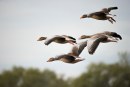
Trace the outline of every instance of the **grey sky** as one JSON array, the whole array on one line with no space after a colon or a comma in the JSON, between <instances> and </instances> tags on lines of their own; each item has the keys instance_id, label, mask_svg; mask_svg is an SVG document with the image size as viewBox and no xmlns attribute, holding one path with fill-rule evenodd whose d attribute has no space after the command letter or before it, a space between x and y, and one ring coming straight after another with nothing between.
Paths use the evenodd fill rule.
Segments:
<instances>
[{"instance_id":1,"label":"grey sky","mask_svg":"<svg viewBox=\"0 0 130 87\"><path fill-rule=\"evenodd\" d=\"M0 48L0 70L7 69L8 69L15 65L18 66L29 67L33 67L43 69L48 68L57 72L58 73L62 73L66 75L67 76L76 76L83 72L86 68L87 65L93 62L100 62L102 61L107 63L111 63L117 61L117 53L121 51L130 51L129 45L130 43L130 38L129 40L130 34L130 27L129 22L130 24L130 19L129 15L130 15L129 5L130 1L128 0L0 0L0 37L1 43ZM50 57L69 52L69 51L72 46L73 45L68 44L62 45L54 43L50 44L49 46L45 46L42 42L37 42L36 40L41 36L49 36L57 34L61 34L59 35L65 34L73 36L77 38L81 35L84 34L93 34L98 32L102 32L103 31L114 31L122 35L123 39L123 40L116 43L101 44L94 55L89 55L85 49L81 55L81 56L86 59L85 61L72 65L73 64L68 64L60 62L47 63L46 60ZM114 18L118 21L116 23L112 24L107 21L100 21L92 19L80 19L80 16L86 13L97 11L105 7L110 7L112 6L118 6L119 10L112 11L112 13L117 15L118 16Z\"/></svg>"}]
</instances>

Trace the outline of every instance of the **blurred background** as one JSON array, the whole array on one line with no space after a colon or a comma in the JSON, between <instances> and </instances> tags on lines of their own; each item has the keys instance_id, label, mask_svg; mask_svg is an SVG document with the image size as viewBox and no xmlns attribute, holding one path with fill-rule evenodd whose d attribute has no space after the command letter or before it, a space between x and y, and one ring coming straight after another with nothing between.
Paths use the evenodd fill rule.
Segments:
<instances>
[{"instance_id":1,"label":"blurred background","mask_svg":"<svg viewBox=\"0 0 130 87\"><path fill-rule=\"evenodd\" d=\"M0 0L0 45L0 87L130 87L130 50L129 46L130 42L130 28L129 24L130 20L129 14L130 15L129 5L130 1L128 0L122 1L124 0L82 0ZM96 51L94 55L89 55L86 48L80 56L86 60L75 64L69 64L58 61L50 63L46 62L48 58L53 57L57 55L66 53L70 51L72 45L68 44L62 44L52 43L48 46L44 46L44 42L38 42L37 39L42 36L62 35L63 34L69 35L78 38L84 34L88 34L88 35L100 32L109 31L116 32L122 36L123 40L119 41L118 43L114 43L100 44ZM92 19L80 19L80 16L86 13L89 13L101 10L103 8L112 7L117 6L119 10L114 10L110 13L118 15L114 18L117 22L113 24L107 21L103 21Z\"/></svg>"}]
</instances>

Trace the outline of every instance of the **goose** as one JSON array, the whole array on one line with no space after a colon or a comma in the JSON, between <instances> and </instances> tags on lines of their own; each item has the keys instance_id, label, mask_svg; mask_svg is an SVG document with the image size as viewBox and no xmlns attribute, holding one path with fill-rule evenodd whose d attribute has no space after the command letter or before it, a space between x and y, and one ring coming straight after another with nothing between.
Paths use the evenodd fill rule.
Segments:
<instances>
[{"instance_id":1,"label":"goose","mask_svg":"<svg viewBox=\"0 0 130 87\"><path fill-rule=\"evenodd\" d=\"M107 20L113 24L113 22L117 22L116 21L113 17L108 16L106 13L102 12L92 12L94 13L86 14L82 15L80 18L80 19L87 18L92 18L98 20Z\"/></svg>"},{"instance_id":2,"label":"goose","mask_svg":"<svg viewBox=\"0 0 130 87\"><path fill-rule=\"evenodd\" d=\"M100 11L94 12L89 14L85 14L80 17L80 19L87 18L91 18L99 20L107 20L113 24L113 22L117 22L116 21L113 17L111 17L107 15L117 16L115 15L110 14L108 13L112 10L115 10L119 8L117 7L110 7L108 8L104 8Z\"/></svg>"},{"instance_id":3,"label":"goose","mask_svg":"<svg viewBox=\"0 0 130 87\"><path fill-rule=\"evenodd\" d=\"M50 62L54 61L59 60L63 62L72 64L85 60L83 58L79 57L79 56L83 50L87 45L87 42L85 41L74 45L69 53L60 55L59 56L48 58L50 59L46 62Z\"/></svg>"},{"instance_id":4,"label":"goose","mask_svg":"<svg viewBox=\"0 0 130 87\"><path fill-rule=\"evenodd\" d=\"M98 46L100 42L103 43L113 42L117 42L119 39L122 40L122 37L118 34L116 32L112 32L106 31L104 32L99 33L92 35L83 35L78 39L84 39L88 38L87 43L87 47L89 54L94 54L94 53Z\"/></svg>"},{"instance_id":5,"label":"goose","mask_svg":"<svg viewBox=\"0 0 130 87\"><path fill-rule=\"evenodd\" d=\"M36 41L40 41L45 40L44 44L47 45L48 45L52 42L54 42L62 44L69 43L73 45L76 43L76 39L70 36L64 35L55 35L50 38L45 37L41 37Z\"/></svg>"}]
</instances>

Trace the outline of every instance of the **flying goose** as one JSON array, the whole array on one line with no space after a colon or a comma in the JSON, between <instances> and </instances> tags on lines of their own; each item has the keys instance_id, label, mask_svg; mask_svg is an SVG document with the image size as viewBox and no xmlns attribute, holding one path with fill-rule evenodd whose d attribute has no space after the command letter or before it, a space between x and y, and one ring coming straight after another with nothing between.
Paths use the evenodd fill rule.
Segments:
<instances>
[{"instance_id":1,"label":"flying goose","mask_svg":"<svg viewBox=\"0 0 130 87\"><path fill-rule=\"evenodd\" d=\"M67 54L60 55L55 57L49 58L50 59L46 62L50 62L58 60L62 61L66 63L70 63L73 64L84 60L84 59L79 57L79 56L83 50L87 45L87 42L86 41L76 44L72 47L71 52L70 52Z\"/></svg>"},{"instance_id":2,"label":"flying goose","mask_svg":"<svg viewBox=\"0 0 130 87\"><path fill-rule=\"evenodd\" d=\"M107 20L113 24L113 22L116 22L115 18L114 20L113 17L107 16L107 14L103 12L93 12L95 13L85 14L80 17L80 19L87 18L91 18L99 20Z\"/></svg>"},{"instance_id":3,"label":"flying goose","mask_svg":"<svg viewBox=\"0 0 130 87\"><path fill-rule=\"evenodd\" d=\"M104 43L113 42L117 42L119 37L120 40L122 40L122 37L120 35L115 32L104 31L106 32L99 33L92 35L83 35L78 39L84 39L88 38L87 43L87 47L89 54L93 54L97 48L100 42Z\"/></svg>"},{"instance_id":4,"label":"flying goose","mask_svg":"<svg viewBox=\"0 0 130 87\"><path fill-rule=\"evenodd\" d=\"M47 45L48 45L52 42L54 42L62 44L69 43L74 45L76 43L76 39L70 36L64 35L54 35L54 36L50 38L45 37L41 37L36 41L40 41L45 40L44 44Z\"/></svg>"},{"instance_id":5,"label":"flying goose","mask_svg":"<svg viewBox=\"0 0 130 87\"><path fill-rule=\"evenodd\" d=\"M110 7L108 8L104 8L100 11L94 12L89 14L85 14L80 17L80 19L87 18L91 18L99 20L107 20L113 24L113 22L117 22L115 21L117 20L113 19L114 18L107 15L117 16L115 15L110 14L108 13L112 10L118 9L118 7Z\"/></svg>"}]
</instances>

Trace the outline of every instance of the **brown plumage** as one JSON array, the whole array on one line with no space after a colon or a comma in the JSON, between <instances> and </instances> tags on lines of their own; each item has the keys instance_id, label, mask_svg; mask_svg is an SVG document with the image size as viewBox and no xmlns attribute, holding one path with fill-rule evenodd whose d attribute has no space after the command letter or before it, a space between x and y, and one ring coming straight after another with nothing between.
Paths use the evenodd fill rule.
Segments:
<instances>
[{"instance_id":1,"label":"brown plumage","mask_svg":"<svg viewBox=\"0 0 130 87\"><path fill-rule=\"evenodd\" d=\"M85 14L80 17L80 19L85 18L91 18L99 20L107 20L113 24L113 22L117 22L116 21L113 17L107 16L109 15L113 15L108 13L112 10L119 9L116 7L111 7L109 8L105 8L100 11L94 12L89 14ZM114 16L115 16L115 15L114 14Z\"/></svg>"}]
</instances>

